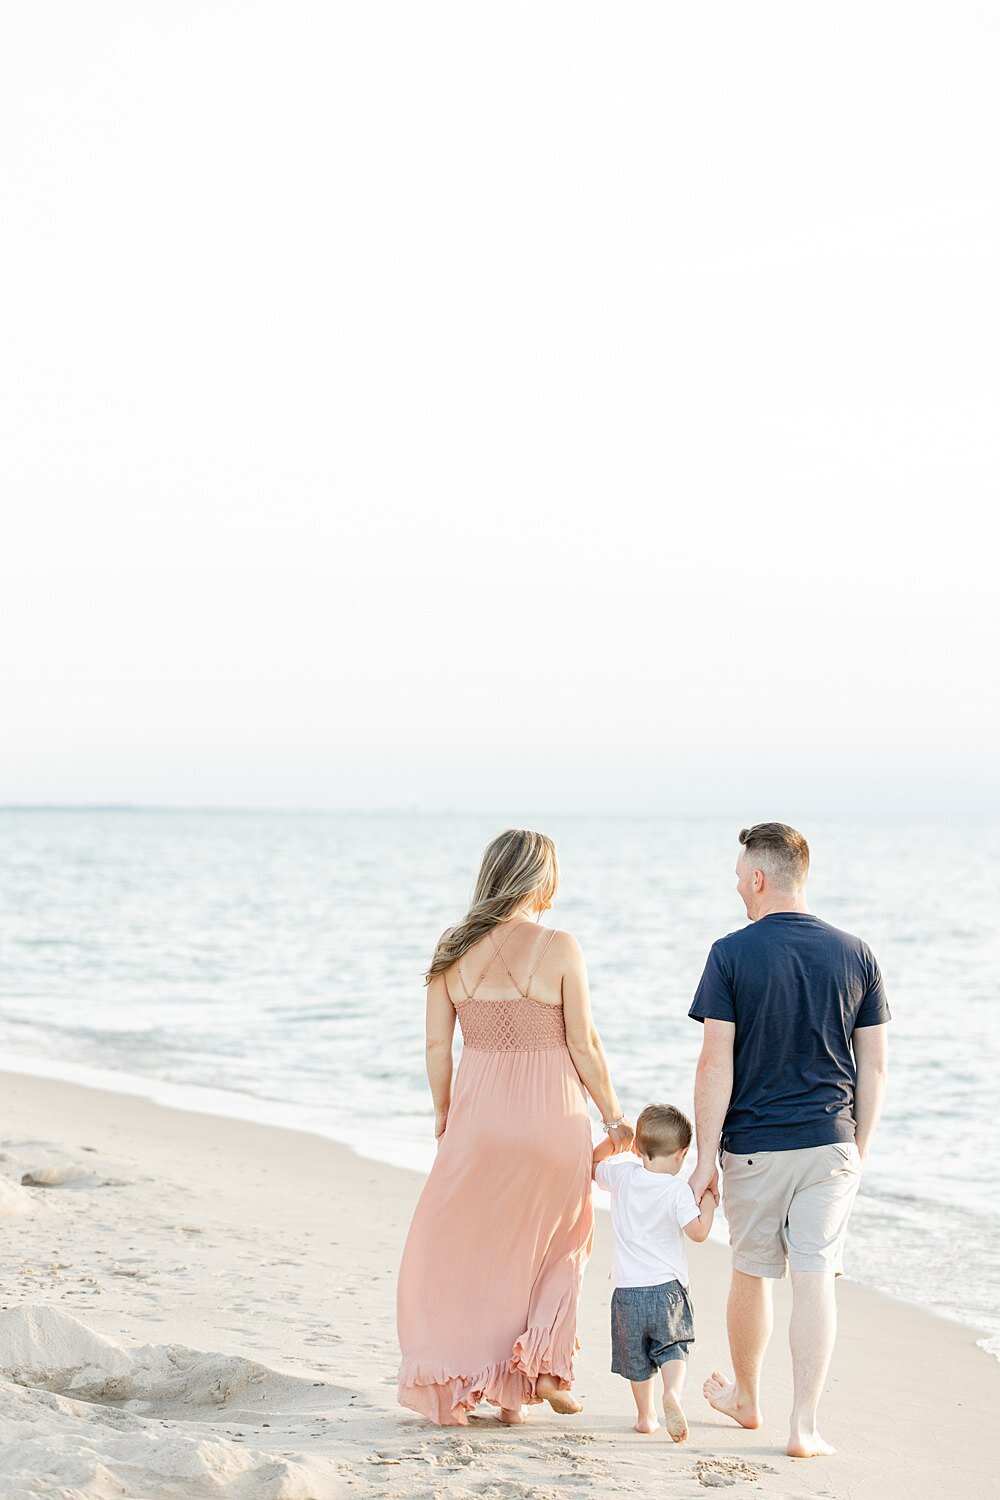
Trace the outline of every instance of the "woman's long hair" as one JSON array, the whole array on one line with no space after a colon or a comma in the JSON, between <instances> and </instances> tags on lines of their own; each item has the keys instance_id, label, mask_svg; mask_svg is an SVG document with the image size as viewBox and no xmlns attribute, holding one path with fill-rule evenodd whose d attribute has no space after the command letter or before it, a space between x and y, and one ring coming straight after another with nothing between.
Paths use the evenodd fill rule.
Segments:
<instances>
[{"instance_id":1,"label":"woman's long hair","mask_svg":"<svg viewBox=\"0 0 1000 1500\"><path fill-rule=\"evenodd\" d=\"M534 895L539 910L547 910L551 905L560 878L554 843L547 836L530 830L510 829L495 838L485 849L470 908L464 919L438 942L425 982L449 968L470 948L498 924L507 920Z\"/></svg>"}]
</instances>

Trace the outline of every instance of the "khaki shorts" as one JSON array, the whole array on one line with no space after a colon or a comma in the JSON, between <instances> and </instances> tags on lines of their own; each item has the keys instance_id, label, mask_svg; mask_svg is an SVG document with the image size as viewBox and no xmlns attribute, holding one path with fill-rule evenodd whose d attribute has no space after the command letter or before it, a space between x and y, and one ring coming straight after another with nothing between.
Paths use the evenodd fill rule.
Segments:
<instances>
[{"instance_id":1,"label":"khaki shorts","mask_svg":"<svg viewBox=\"0 0 1000 1500\"><path fill-rule=\"evenodd\" d=\"M790 1266L791 1271L831 1271L841 1275L844 1237L861 1178L861 1158L855 1143L849 1142L798 1149L738 1154L722 1152L723 1210L728 1221L734 1269L752 1276L782 1278Z\"/></svg>"}]
</instances>

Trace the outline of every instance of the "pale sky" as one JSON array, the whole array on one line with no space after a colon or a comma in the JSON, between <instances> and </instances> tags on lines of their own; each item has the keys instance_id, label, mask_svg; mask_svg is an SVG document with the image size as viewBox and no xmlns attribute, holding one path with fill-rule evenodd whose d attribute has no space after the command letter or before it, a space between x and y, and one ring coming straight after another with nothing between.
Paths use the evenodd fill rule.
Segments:
<instances>
[{"instance_id":1,"label":"pale sky","mask_svg":"<svg viewBox=\"0 0 1000 1500\"><path fill-rule=\"evenodd\" d=\"M997 10L982 4L556 4L99 3L8 6L0 61L3 492L0 801L246 805L783 816L877 812L975 814L996 803L996 502L998 385Z\"/></svg>"}]
</instances>

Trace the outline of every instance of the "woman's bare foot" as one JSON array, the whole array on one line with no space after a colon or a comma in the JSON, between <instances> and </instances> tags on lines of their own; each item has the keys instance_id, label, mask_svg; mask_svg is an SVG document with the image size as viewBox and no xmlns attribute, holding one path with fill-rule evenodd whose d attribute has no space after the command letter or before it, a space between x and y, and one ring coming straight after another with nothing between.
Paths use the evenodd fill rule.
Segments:
<instances>
[{"instance_id":1,"label":"woman's bare foot","mask_svg":"<svg viewBox=\"0 0 1000 1500\"><path fill-rule=\"evenodd\" d=\"M568 1391L561 1389L555 1377L550 1375L542 1375L536 1380L535 1393L548 1403L554 1412L561 1414L576 1414L583 1410L582 1404Z\"/></svg>"},{"instance_id":2,"label":"woman's bare foot","mask_svg":"<svg viewBox=\"0 0 1000 1500\"><path fill-rule=\"evenodd\" d=\"M704 1383L703 1394L711 1406L721 1413L731 1418L745 1428L756 1429L762 1425L762 1417L758 1407L742 1399L738 1399L736 1384L714 1370L712 1374Z\"/></svg>"},{"instance_id":3,"label":"woman's bare foot","mask_svg":"<svg viewBox=\"0 0 1000 1500\"><path fill-rule=\"evenodd\" d=\"M522 1425L524 1421L523 1410L522 1408L513 1409L501 1408L499 1419L504 1425Z\"/></svg>"},{"instance_id":4,"label":"woman's bare foot","mask_svg":"<svg viewBox=\"0 0 1000 1500\"><path fill-rule=\"evenodd\" d=\"M639 1418L634 1427L634 1431L644 1434L650 1434L659 1430L659 1424L654 1415L652 1416Z\"/></svg>"},{"instance_id":5,"label":"woman's bare foot","mask_svg":"<svg viewBox=\"0 0 1000 1500\"><path fill-rule=\"evenodd\" d=\"M663 1398L663 1409L666 1428L672 1440L676 1443L682 1443L688 1439L688 1426L684 1412L676 1398L665 1392Z\"/></svg>"},{"instance_id":6,"label":"woman's bare foot","mask_svg":"<svg viewBox=\"0 0 1000 1500\"><path fill-rule=\"evenodd\" d=\"M822 1439L817 1431L806 1432L793 1429L786 1450L789 1456L797 1458L807 1458L832 1455L836 1450Z\"/></svg>"}]
</instances>

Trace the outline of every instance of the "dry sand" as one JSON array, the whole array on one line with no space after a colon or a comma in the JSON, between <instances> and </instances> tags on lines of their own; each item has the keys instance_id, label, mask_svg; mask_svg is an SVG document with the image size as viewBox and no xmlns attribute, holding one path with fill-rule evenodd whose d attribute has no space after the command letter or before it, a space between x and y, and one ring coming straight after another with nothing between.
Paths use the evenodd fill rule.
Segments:
<instances>
[{"instance_id":1,"label":"dry sand","mask_svg":"<svg viewBox=\"0 0 1000 1500\"><path fill-rule=\"evenodd\" d=\"M534 1407L520 1429L504 1429L486 1410L465 1429L438 1430L395 1406L394 1274L420 1176L370 1162L315 1136L167 1109L145 1101L60 1083L0 1074L0 1499L197 1500L323 1500L329 1496L481 1500L549 1500L627 1494L670 1500L721 1488L752 1496L884 1500L992 1496L1000 1492L1000 1366L975 1347L975 1333L844 1282L840 1287L841 1333L824 1407L823 1433L841 1450L831 1459L793 1462L782 1453L789 1396L786 1285L778 1288L776 1330L765 1373L765 1427L748 1434L711 1412L699 1394L712 1366L726 1367L724 1316L727 1257L716 1245L690 1247L698 1335L688 1379L689 1444L632 1433L628 1386L608 1372L609 1219L602 1213L582 1306L578 1388L585 1414L566 1419Z\"/></svg>"}]
</instances>

